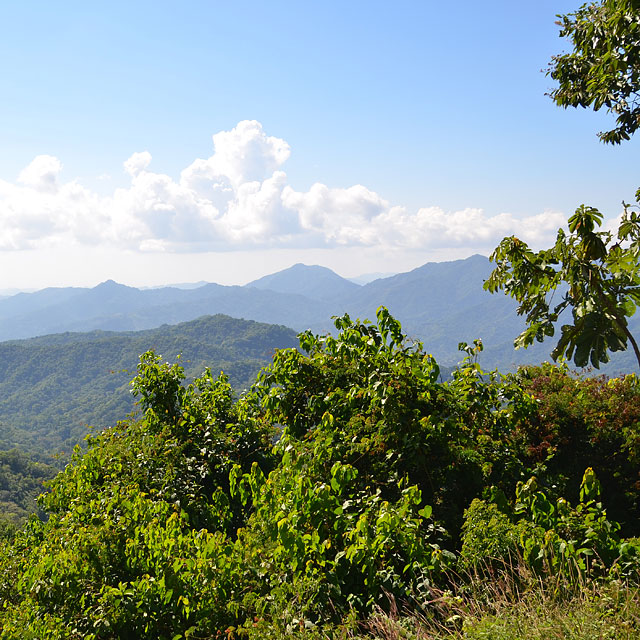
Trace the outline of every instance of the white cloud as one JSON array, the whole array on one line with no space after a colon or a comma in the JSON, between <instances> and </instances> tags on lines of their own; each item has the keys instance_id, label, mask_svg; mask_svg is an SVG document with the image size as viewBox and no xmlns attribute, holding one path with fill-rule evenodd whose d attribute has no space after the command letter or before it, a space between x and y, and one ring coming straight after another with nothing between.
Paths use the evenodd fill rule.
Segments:
<instances>
[{"instance_id":1,"label":"white cloud","mask_svg":"<svg viewBox=\"0 0 640 640\"><path fill-rule=\"evenodd\" d=\"M283 203L289 208L297 212L302 228L322 239L329 244L344 245L365 245L376 244L380 241L376 228L376 220L389 210L389 204L377 194L358 184L346 189L332 189L322 184L316 183L306 193L299 193L288 187L283 192Z\"/></svg>"},{"instance_id":2,"label":"white cloud","mask_svg":"<svg viewBox=\"0 0 640 640\"><path fill-rule=\"evenodd\" d=\"M149 170L152 158L148 151L134 153L123 163L131 182L102 197L74 181L60 182L61 161L50 155L37 156L20 174L16 183L0 181L0 250L79 246L117 247L136 251L169 253L250 249L286 248L377 247L381 250L459 250L489 251L506 235L514 234L535 245L550 242L565 219L561 213L545 212L522 219L506 213L489 216L479 208L448 212L432 206L413 211L388 202L375 192L361 185L337 189L317 182L307 191L294 191L282 169L291 152L285 140L266 135L258 121L243 121L231 130L213 135L214 154L206 159L196 159L175 178Z\"/></svg>"},{"instance_id":3,"label":"white cloud","mask_svg":"<svg viewBox=\"0 0 640 640\"><path fill-rule=\"evenodd\" d=\"M284 140L265 135L261 124L256 121L242 121L231 131L218 133L212 136L214 147L214 154L206 160L198 159L181 172L181 183L207 197L218 192L224 192L230 198L233 194L233 190L248 182L260 181L271 175L285 163L290 154L290 147Z\"/></svg>"},{"instance_id":4,"label":"white cloud","mask_svg":"<svg viewBox=\"0 0 640 640\"><path fill-rule=\"evenodd\" d=\"M62 168L62 165L58 158L48 155L39 155L26 167L22 170L18 177L19 182L37 191L44 191L51 192L57 190L57 178Z\"/></svg>"},{"instance_id":5,"label":"white cloud","mask_svg":"<svg viewBox=\"0 0 640 640\"><path fill-rule=\"evenodd\" d=\"M282 166L290 156L290 147L284 140L265 135L259 122L255 121L242 121L231 131L218 133L212 136L215 152L208 162L212 175L219 175L227 177L236 188L244 182L260 180Z\"/></svg>"},{"instance_id":6,"label":"white cloud","mask_svg":"<svg viewBox=\"0 0 640 640\"><path fill-rule=\"evenodd\" d=\"M147 168L151 162L152 156L147 150L143 152L137 152L131 155L124 163L124 168L128 174L134 177L136 176Z\"/></svg>"},{"instance_id":7,"label":"white cloud","mask_svg":"<svg viewBox=\"0 0 640 640\"><path fill-rule=\"evenodd\" d=\"M400 207L395 207L380 217L377 221L381 232L385 233L389 243L414 248L463 247L474 247L478 250L486 250L492 248L506 235L516 235L525 241L534 245L553 239L558 228L567 221L562 213L548 212L520 219L508 213L487 216L482 209L470 208L453 212L446 212L438 207L420 208L416 214L410 214Z\"/></svg>"}]
</instances>

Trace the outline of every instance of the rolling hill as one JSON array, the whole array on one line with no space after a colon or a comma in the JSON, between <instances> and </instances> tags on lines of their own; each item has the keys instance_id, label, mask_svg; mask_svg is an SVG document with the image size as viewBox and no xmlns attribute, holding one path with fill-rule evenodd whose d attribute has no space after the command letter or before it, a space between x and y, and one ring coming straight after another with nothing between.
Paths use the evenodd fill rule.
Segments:
<instances>
[{"instance_id":1,"label":"rolling hill","mask_svg":"<svg viewBox=\"0 0 640 640\"><path fill-rule=\"evenodd\" d=\"M23 340L0 343L0 449L19 448L47 461L56 453L67 454L88 432L87 426L103 428L123 418L134 409L133 399L129 391L129 382L135 373L139 354L152 349L173 363L178 355L188 375L193 377L209 366L214 374L224 371L229 377L235 389L240 390L249 386L258 370L269 362L275 349L297 346L296 334L291 329L217 315L204 317L188 322L140 332L116 332L64 333Z\"/></svg>"}]
</instances>

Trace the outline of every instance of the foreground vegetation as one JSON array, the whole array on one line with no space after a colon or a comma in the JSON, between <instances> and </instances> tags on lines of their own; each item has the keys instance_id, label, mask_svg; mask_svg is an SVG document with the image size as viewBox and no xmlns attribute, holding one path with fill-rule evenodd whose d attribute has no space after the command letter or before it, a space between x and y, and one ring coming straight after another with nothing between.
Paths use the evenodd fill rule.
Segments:
<instances>
[{"instance_id":1,"label":"foreground vegetation","mask_svg":"<svg viewBox=\"0 0 640 640\"><path fill-rule=\"evenodd\" d=\"M575 379L564 369L547 365L507 377L482 372L474 360L481 346L464 346L467 357L448 382L440 382L437 363L417 344L407 343L397 322L381 307L375 325L338 318L336 337L300 334L300 349L281 349L250 391L237 400L227 380L207 373L185 386L183 369L146 352L132 385L143 412L92 438L87 453L78 452L40 500L47 521L34 519L3 547L0 562L0 638L183 638L311 636L447 637L519 637L540 597L562 616L568 611L613 610L608 598L629 609L628 625L637 623L637 592L624 586L637 583L640 560L638 501L640 493L640 384L634 376L611 381ZM521 630L519 636L498 635L498 628L509 620ZM403 635L381 635L384 623L407 628ZM515 592L518 603L505 618L503 605ZM495 623L471 604L484 602ZM497 584L506 585L499 599L489 591Z\"/></svg>"}]
</instances>

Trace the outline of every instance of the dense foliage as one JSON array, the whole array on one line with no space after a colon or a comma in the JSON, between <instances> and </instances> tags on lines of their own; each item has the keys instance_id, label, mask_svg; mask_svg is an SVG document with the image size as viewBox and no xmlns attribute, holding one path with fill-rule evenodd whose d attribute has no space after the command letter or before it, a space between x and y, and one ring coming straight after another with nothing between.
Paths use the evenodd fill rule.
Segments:
<instances>
[{"instance_id":1,"label":"dense foliage","mask_svg":"<svg viewBox=\"0 0 640 640\"><path fill-rule=\"evenodd\" d=\"M139 398L142 416L122 422L92 439L87 452L78 451L39 502L49 519L34 520L5 545L0 558L1 638L215 638L221 636L276 637L279 633L329 633L347 620L356 620L396 604L430 616L429 603L438 589L446 588L455 569L477 567L492 556L498 561L516 555L541 578L561 571L595 577L620 576L637 579L639 545L622 536L622 530L606 511L610 487L621 486L625 495L616 508L624 516L625 535L639 535L635 479L626 465L637 457L639 389L633 378L606 386L595 414L562 413L565 396L572 393L567 372L551 367L506 378L485 373L474 362L481 345L463 346L468 356L449 381L441 382L436 361L418 343L407 343L398 322L382 307L374 324L337 318L338 336L300 335L300 348L278 351L250 392L237 399L225 377L213 377L208 371L186 386L182 366L166 364L151 351L142 356L132 388ZM575 464L585 465L575 488L562 462L573 450L572 425L589 431L589 445L582 450ZM598 412L618 407L616 428L607 429ZM585 393L599 395L591 383L575 382Z\"/></svg>"},{"instance_id":2,"label":"dense foliage","mask_svg":"<svg viewBox=\"0 0 640 640\"><path fill-rule=\"evenodd\" d=\"M548 488L555 487L556 497L563 495L577 496L583 472L588 466L594 469L606 496L608 512L631 534L637 535L640 510L640 380L634 375L611 379L603 377L580 377L571 374L566 366L553 366L547 363L537 367L523 368L513 377L522 388L536 399L536 410L519 426L526 447L523 453L527 465Z\"/></svg>"},{"instance_id":3,"label":"dense foliage","mask_svg":"<svg viewBox=\"0 0 640 640\"><path fill-rule=\"evenodd\" d=\"M24 523L28 516L38 512L42 515L42 512L37 509L36 499L43 491L44 482L51 479L56 475L57 471L54 467L36 461L18 450L14 449L9 451L0 451L0 536L11 534L16 527Z\"/></svg>"}]
</instances>

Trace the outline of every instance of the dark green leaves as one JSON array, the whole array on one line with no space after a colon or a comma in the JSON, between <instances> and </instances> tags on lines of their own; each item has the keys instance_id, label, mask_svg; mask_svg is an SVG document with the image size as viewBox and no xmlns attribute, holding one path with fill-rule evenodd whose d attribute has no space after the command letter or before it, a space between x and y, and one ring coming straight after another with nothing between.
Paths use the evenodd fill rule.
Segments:
<instances>
[{"instance_id":1,"label":"dark green leaves","mask_svg":"<svg viewBox=\"0 0 640 640\"><path fill-rule=\"evenodd\" d=\"M603 215L595 208L582 205L576 211L568 220L569 231L572 233L577 233L583 236L592 232L596 226L600 226L603 220Z\"/></svg>"}]
</instances>

